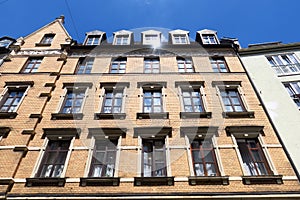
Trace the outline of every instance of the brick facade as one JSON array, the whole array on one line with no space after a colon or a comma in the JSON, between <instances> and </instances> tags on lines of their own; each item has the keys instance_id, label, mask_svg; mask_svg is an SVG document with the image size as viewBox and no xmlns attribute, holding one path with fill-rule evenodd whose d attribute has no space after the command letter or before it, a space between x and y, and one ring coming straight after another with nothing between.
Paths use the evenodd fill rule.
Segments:
<instances>
[{"instance_id":1,"label":"brick facade","mask_svg":"<svg viewBox=\"0 0 300 200\"><path fill-rule=\"evenodd\" d=\"M9 83L15 85L31 84L17 110L15 118L5 118L0 121L0 128L9 127L10 131L6 137L2 138L0 150L1 182L0 192L3 198L11 199L26 198L40 198L59 199L72 198L80 199L113 198L117 199L162 198L186 198L243 199L276 199L299 198L299 183L280 143L232 46L228 44L204 45L194 42L184 45L166 44L157 50L139 44L126 46L106 44L95 46L86 46L74 43L63 27L60 18L27 36L19 46L19 50L11 52L11 61L5 62L1 68L0 87L2 98ZM106 138L118 136L114 177L120 180L118 184L111 186L103 186L114 178L98 179L97 186L82 186L80 182L87 178L90 164L94 139L99 137ZM162 177L155 177L159 186L134 186L142 176L142 141L147 140L156 140L159 137L164 143L164 150L166 161L166 175ZM195 137L212 138L219 176L194 176L193 164L188 135L184 132L190 128L199 128L200 132L190 132ZM257 181L254 185L245 183L247 174L243 168L236 138L258 138L267 162L271 170L271 174L260 176L251 176ZM70 145L60 177L45 178L37 176L49 140L58 140L70 137ZM182 104L182 84L194 85L200 82L205 111L211 112L211 116L187 118L180 117L180 113L184 111ZM97 119L95 114L101 111L108 85L115 82L114 87L122 87L123 94L122 103L125 118ZM137 117L137 113L142 113L144 90L155 87L155 83L159 83L164 111L168 113L168 117L144 119ZM245 115L225 116L220 90L227 87L232 87L238 90L247 111ZM61 114L61 109L68 90L75 91L80 89L85 91L82 108L78 115ZM159 57L160 63L160 74L143 74L143 59L148 56ZM216 73L212 71L209 57L217 55L224 57L230 72L226 73ZM83 56L94 57L94 64L90 74L75 74L77 63ZM195 73L178 73L176 57L187 57L192 58ZM122 56L127 58L125 74L109 74L111 60ZM21 71L29 57L43 57L41 65L35 73L26 74ZM48 33L55 34L52 44L47 47L36 45ZM148 177L144 185L154 180ZM210 128L215 127L216 131L209 133ZM201 181L194 186L192 180ZM121 134L119 130L124 130L126 134ZM150 84L147 88L144 84Z\"/></svg>"}]
</instances>

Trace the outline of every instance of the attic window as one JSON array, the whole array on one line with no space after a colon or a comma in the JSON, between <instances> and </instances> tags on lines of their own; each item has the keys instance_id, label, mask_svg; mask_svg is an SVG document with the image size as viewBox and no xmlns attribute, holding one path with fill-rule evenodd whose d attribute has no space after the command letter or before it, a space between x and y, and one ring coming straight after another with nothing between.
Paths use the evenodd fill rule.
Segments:
<instances>
[{"instance_id":1,"label":"attic window","mask_svg":"<svg viewBox=\"0 0 300 200\"><path fill-rule=\"evenodd\" d=\"M174 39L174 44L188 44L188 42L186 34L175 34L173 35Z\"/></svg>"},{"instance_id":2,"label":"attic window","mask_svg":"<svg viewBox=\"0 0 300 200\"><path fill-rule=\"evenodd\" d=\"M115 36L114 45L129 45L129 35L117 35Z\"/></svg>"},{"instance_id":3,"label":"attic window","mask_svg":"<svg viewBox=\"0 0 300 200\"><path fill-rule=\"evenodd\" d=\"M101 35L89 35L86 40L85 43L85 45L99 45L100 43L100 41Z\"/></svg>"},{"instance_id":4,"label":"attic window","mask_svg":"<svg viewBox=\"0 0 300 200\"><path fill-rule=\"evenodd\" d=\"M218 43L215 35L213 34L204 34L202 35L203 43L204 44L217 44Z\"/></svg>"},{"instance_id":5,"label":"attic window","mask_svg":"<svg viewBox=\"0 0 300 200\"><path fill-rule=\"evenodd\" d=\"M51 34L53 33L49 34L45 34L40 43L41 44L46 45L50 45L51 44L53 39L55 35L56 34Z\"/></svg>"},{"instance_id":6,"label":"attic window","mask_svg":"<svg viewBox=\"0 0 300 200\"><path fill-rule=\"evenodd\" d=\"M145 34L144 37L143 44L150 45L159 45L160 43L160 38L159 34Z\"/></svg>"}]
</instances>

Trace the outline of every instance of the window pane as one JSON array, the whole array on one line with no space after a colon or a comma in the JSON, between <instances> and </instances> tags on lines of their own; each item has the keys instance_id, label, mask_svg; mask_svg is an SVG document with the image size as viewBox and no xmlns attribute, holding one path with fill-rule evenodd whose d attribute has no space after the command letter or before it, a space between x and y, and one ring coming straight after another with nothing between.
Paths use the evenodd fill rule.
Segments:
<instances>
[{"instance_id":1,"label":"window pane","mask_svg":"<svg viewBox=\"0 0 300 200\"><path fill-rule=\"evenodd\" d=\"M192 106L186 106L184 107L185 111L186 112L193 112Z\"/></svg>"},{"instance_id":2,"label":"window pane","mask_svg":"<svg viewBox=\"0 0 300 200\"><path fill-rule=\"evenodd\" d=\"M152 99L148 98L145 98L144 101L144 105L147 106L151 106L152 104Z\"/></svg>"},{"instance_id":3,"label":"window pane","mask_svg":"<svg viewBox=\"0 0 300 200\"><path fill-rule=\"evenodd\" d=\"M155 113L158 113L162 111L161 107L155 107L153 108Z\"/></svg>"},{"instance_id":4,"label":"window pane","mask_svg":"<svg viewBox=\"0 0 300 200\"><path fill-rule=\"evenodd\" d=\"M153 105L161 105L161 99L159 98L154 98L153 101Z\"/></svg>"},{"instance_id":5,"label":"window pane","mask_svg":"<svg viewBox=\"0 0 300 200\"><path fill-rule=\"evenodd\" d=\"M201 163L198 163L194 164L194 170L196 174L196 176L204 176L205 175L204 172L203 164Z\"/></svg>"},{"instance_id":6,"label":"window pane","mask_svg":"<svg viewBox=\"0 0 300 200\"><path fill-rule=\"evenodd\" d=\"M106 99L105 102L105 106L112 106L112 99Z\"/></svg>"},{"instance_id":7,"label":"window pane","mask_svg":"<svg viewBox=\"0 0 300 200\"><path fill-rule=\"evenodd\" d=\"M184 98L184 105L192 105L192 102L190 98Z\"/></svg>"}]
</instances>

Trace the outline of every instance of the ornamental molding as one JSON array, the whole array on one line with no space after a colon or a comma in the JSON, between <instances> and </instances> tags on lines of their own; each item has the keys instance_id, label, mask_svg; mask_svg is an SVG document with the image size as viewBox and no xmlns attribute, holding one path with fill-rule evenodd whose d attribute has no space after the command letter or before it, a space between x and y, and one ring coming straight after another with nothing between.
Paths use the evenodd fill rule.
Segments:
<instances>
[{"instance_id":1,"label":"ornamental molding","mask_svg":"<svg viewBox=\"0 0 300 200\"><path fill-rule=\"evenodd\" d=\"M18 51L15 55L26 56L35 56L50 55L60 55L64 52L60 50L22 50Z\"/></svg>"}]
</instances>

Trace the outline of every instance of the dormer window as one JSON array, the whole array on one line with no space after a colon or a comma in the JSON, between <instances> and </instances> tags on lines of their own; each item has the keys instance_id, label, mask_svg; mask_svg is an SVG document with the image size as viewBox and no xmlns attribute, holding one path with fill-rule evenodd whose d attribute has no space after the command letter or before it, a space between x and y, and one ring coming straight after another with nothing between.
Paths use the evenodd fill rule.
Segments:
<instances>
[{"instance_id":1,"label":"dormer window","mask_svg":"<svg viewBox=\"0 0 300 200\"><path fill-rule=\"evenodd\" d=\"M99 45L104 41L106 40L106 33L98 30L94 30L96 31L87 32L86 35L85 41L84 44L87 45Z\"/></svg>"},{"instance_id":2,"label":"dormer window","mask_svg":"<svg viewBox=\"0 0 300 200\"><path fill-rule=\"evenodd\" d=\"M188 44L190 43L188 35L189 33L188 31L180 30L173 30L175 31L170 31L169 34L169 43L176 44Z\"/></svg>"},{"instance_id":3,"label":"dormer window","mask_svg":"<svg viewBox=\"0 0 300 200\"><path fill-rule=\"evenodd\" d=\"M118 35L120 36L116 36L116 40L115 44L118 45L125 45L129 44L129 35Z\"/></svg>"},{"instance_id":4,"label":"dormer window","mask_svg":"<svg viewBox=\"0 0 300 200\"><path fill-rule=\"evenodd\" d=\"M153 30L150 30L142 32L142 44L145 45L152 45L159 46L161 42L161 32Z\"/></svg>"},{"instance_id":5,"label":"dormer window","mask_svg":"<svg viewBox=\"0 0 300 200\"><path fill-rule=\"evenodd\" d=\"M220 43L217 37L217 32L212 30L204 29L205 30L198 31L196 37L196 41L200 43L200 44L209 45L214 44L218 44Z\"/></svg>"},{"instance_id":6,"label":"dormer window","mask_svg":"<svg viewBox=\"0 0 300 200\"><path fill-rule=\"evenodd\" d=\"M202 36L204 45L205 44L217 44L217 42L216 38L214 34L205 34L203 35Z\"/></svg>"},{"instance_id":7,"label":"dormer window","mask_svg":"<svg viewBox=\"0 0 300 200\"><path fill-rule=\"evenodd\" d=\"M129 31L123 30L116 32L113 33L114 36L113 45L130 45L133 41L133 33Z\"/></svg>"},{"instance_id":8,"label":"dormer window","mask_svg":"<svg viewBox=\"0 0 300 200\"><path fill-rule=\"evenodd\" d=\"M186 35L174 35L174 43L177 44L187 44L187 40Z\"/></svg>"},{"instance_id":9,"label":"dormer window","mask_svg":"<svg viewBox=\"0 0 300 200\"><path fill-rule=\"evenodd\" d=\"M8 48L10 44L11 44L16 40L5 37L2 37L4 38L0 38L0 47Z\"/></svg>"},{"instance_id":10,"label":"dormer window","mask_svg":"<svg viewBox=\"0 0 300 200\"><path fill-rule=\"evenodd\" d=\"M85 45L99 45L100 41L100 37L102 36L99 35L92 35L88 36L88 37L86 41Z\"/></svg>"}]
</instances>

